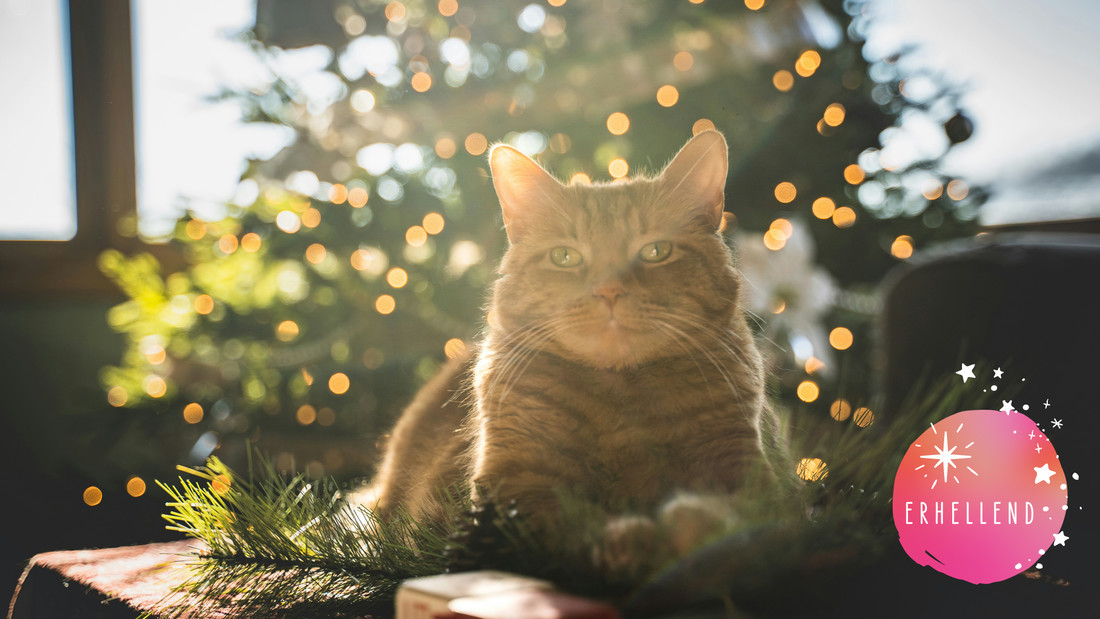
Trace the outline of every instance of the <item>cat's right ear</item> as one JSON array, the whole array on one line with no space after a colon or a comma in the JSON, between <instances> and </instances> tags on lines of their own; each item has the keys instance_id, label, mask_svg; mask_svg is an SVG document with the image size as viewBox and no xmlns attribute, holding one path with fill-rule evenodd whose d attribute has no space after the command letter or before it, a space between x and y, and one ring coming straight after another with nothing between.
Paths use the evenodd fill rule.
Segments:
<instances>
[{"instance_id":1,"label":"cat's right ear","mask_svg":"<svg viewBox=\"0 0 1100 619\"><path fill-rule=\"evenodd\" d=\"M500 201L507 234L510 241L514 243L530 228L540 215L556 208L561 200L562 185L533 160L511 146L497 143L490 151L489 161L494 188Z\"/></svg>"}]
</instances>

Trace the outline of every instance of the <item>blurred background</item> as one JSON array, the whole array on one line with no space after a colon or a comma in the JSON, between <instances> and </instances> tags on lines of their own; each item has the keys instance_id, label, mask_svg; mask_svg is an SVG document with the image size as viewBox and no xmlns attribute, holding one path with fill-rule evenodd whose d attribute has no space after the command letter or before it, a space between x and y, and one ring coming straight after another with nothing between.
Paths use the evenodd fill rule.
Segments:
<instances>
[{"instance_id":1,"label":"blurred background","mask_svg":"<svg viewBox=\"0 0 1100 619\"><path fill-rule=\"evenodd\" d=\"M0 577L13 585L23 562L37 551L163 540L163 495L153 481L173 481L177 464L197 465L213 453L241 468L252 447L272 457L278 468L349 480L369 475L389 425L423 379L478 338L488 283L506 242L486 166L486 148L502 140L537 158L560 178L600 183L659 169L693 133L717 127L731 144L727 231L747 280L746 304L775 369L771 387L801 433L868 429L892 412L881 388L887 361L875 336L888 275L944 243L1018 230L1096 231L1100 210L1100 118L1093 111L1100 83L1100 5L1086 1L819 0L328 0L64 1L0 0L0 75L9 87L0 104L0 178L7 194L0 211L0 474L18 528L4 534Z\"/></svg>"}]
</instances>

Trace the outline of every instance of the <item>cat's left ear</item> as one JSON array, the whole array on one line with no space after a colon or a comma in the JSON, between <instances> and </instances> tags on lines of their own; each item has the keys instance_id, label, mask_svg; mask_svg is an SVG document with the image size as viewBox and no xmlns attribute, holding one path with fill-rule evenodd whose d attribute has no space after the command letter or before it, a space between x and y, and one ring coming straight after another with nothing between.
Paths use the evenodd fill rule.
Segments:
<instances>
[{"instance_id":1,"label":"cat's left ear","mask_svg":"<svg viewBox=\"0 0 1100 619\"><path fill-rule=\"evenodd\" d=\"M721 226L724 206L724 190L728 168L728 146L722 134L714 130L708 130L700 133L687 142L659 176L663 200L680 207L694 210L716 229Z\"/></svg>"},{"instance_id":2,"label":"cat's left ear","mask_svg":"<svg viewBox=\"0 0 1100 619\"><path fill-rule=\"evenodd\" d=\"M490 150L489 159L493 183L501 205L506 231L511 242L516 242L542 214L557 207L562 198L561 193L563 186L537 163L513 147L498 143Z\"/></svg>"}]
</instances>

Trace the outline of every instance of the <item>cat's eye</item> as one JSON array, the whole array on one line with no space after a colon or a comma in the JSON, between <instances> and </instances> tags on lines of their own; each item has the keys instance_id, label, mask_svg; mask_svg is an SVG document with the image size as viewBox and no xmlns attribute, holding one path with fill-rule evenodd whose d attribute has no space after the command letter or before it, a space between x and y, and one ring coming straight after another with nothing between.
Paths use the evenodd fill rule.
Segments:
<instances>
[{"instance_id":1,"label":"cat's eye","mask_svg":"<svg viewBox=\"0 0 1100 619\"><path fill-rule=\"evenodd\" d=\"M672 251L672 242L668 241L657 241L646 244L639 250L638 255L639 259L648 263L658 263L668 259Z\"/></svg>"},{"instance_id":2,"label":"cat's eye","mask_svg":"<svg viewBox=\"0 0 1100 619\"><path fill-rule=\"evenodd\" d=\"M563 246L552 248L549 255L551 261L554 265L565 268L570 268L579 266L583 262L583 258L580 252L574 248Z\"/></svg>"}]
</instances>

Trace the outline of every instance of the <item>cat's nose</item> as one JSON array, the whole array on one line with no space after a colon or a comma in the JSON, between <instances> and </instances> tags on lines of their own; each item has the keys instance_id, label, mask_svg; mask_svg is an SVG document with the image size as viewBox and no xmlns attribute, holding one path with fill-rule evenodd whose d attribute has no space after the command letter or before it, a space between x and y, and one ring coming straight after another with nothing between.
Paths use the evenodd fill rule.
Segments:
<instances>
[{"instance_id":1,"label":"cat's nose","mask_svg":"<svg viewBox=\"0 0 1100 619\"><path fill-rule=\"evenodd\" d=\"M620 282L609 282L599 285L593 289L593 296L603 299L610 308L614 306L618 298L626 295L626 291Z\"/></svg>"}]
</instances>

